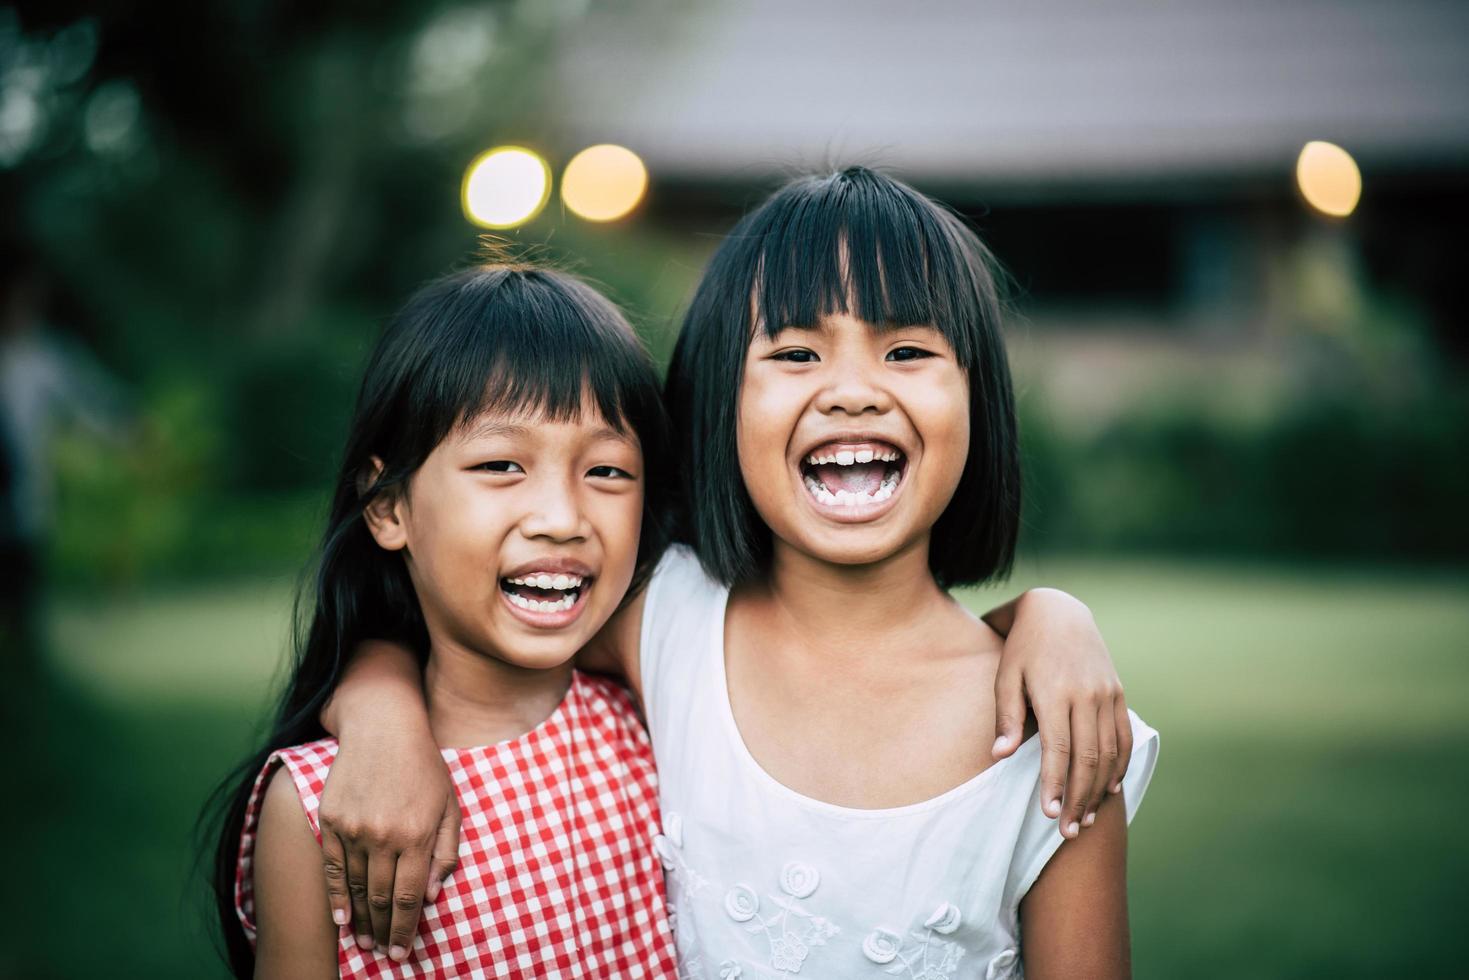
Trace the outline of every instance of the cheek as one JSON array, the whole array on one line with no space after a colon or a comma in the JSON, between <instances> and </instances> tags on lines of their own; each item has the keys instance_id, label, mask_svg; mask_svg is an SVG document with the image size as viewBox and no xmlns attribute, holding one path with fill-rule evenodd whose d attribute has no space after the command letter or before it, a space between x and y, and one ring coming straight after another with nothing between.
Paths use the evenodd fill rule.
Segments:
<instances>
[{"instance_id":1,"label":"cheek","mask_svg":"<svg viewBox=\"0 0 1469 980\"><path fill-rule=\"evenodd\" d=\"M771 474L784 470L786 449L805 402L804 393L788 378L782 380L768 377L768 372L757 369L746 371L736 406L736 446L741 473L753 493L757 484L769 479Z\"/></svg>"},{"instance_id":2,"label":"cheek","mask_svg":"<svg viewBox=\"0 0 1469 980\"><path fill-rule=\"evenodd\" d=\"M491 493L455 482L438 487L431 499L420 500L414 508L409 530L409 550L417 562L455 569L467 563L483 565L487 548L493 548L504 536L508 514L514 511L510 501Z\"/></svg>"},{"instance_id":3,"label":"cheek","mask_svg":"<svg viewBox=\"0 0 1469 980\"><path fill-rule=\"evenodd\" d=\"M643 494L640 488L637 492L601 495L589 503L589 510L604 550L604 557L610 567L614 566L629 576L636 563L643 511Z\"/></svg>"},{"instance_id":4,"label":"cheek","mask_svg":"<svg viewBox=\"0 0 1469 980\"><path fill-rule=\"evenodd\" d=\"M921 427L926 452L932 455L946 483L956 485L967 461L971 434L968 386L961 377L947 378L941 383L930 386L921 395L922 401L915 405L913 418L922 420Z\"/></svg>"}]
</instances>

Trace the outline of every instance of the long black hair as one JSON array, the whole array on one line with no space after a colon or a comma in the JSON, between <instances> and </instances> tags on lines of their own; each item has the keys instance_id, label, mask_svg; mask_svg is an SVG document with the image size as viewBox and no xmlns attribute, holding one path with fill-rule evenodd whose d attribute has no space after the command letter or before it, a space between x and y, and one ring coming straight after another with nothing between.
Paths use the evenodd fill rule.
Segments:
<instances>
[{"instance_id":1,"label":"long black hair","mask_svg":"<svg viewBox=\"0 0 1469 980\"><path fill-rule=\"evenodd\" d=\"M715 252L687 312L671 361L666 388L669 410L679 422L679 532L713 577L729 584L765 571L772 549L771 532L758 515L742 479L736 445L737 406L747 351L757 329L772 338L786 327L816 327L821 316L841 311L881 328L930 324L945 336L967 376L970 396L971 443L958 488L931 533L929 563L936 580L945 587L1003 577L1011 567L1020 522L1021 480L1015 405L1001 327L1005 277L990 252L958 215L900 181L860 166L825 175L798 178L740 221Z\"/></svg>"},{"instance_id":2,"label":"long black hair","mask_svg":"<svg viewBox=\"0 0 1469 980\"><path fill-rule=\"evenodd\" d=\"M236 870L246 811L256 778L273 751L324 737L319 716L355 646L370 638L396 640L427 656L426 626L401 553L379 549L362 518L363 508L378 494L402 489L435 447L457 426L491 410L536 410L552 421L576 420L588 395L609 426L638 437L644 460L645 505L634 589L645 580L667 540L664 488L668 427L653 363L617 307L584 283L563 273L524 264L479 265L438 279L419 291L387 326L366 367L333 492L328 520L312 577L298 596L293 668L265 743L224 782L213 798L218 836L211 879L227 957L236 976L253 973L255 955L235 911ZM373 456L383 461L382 471L371 480Z\"/></svg>"}]
</instances>

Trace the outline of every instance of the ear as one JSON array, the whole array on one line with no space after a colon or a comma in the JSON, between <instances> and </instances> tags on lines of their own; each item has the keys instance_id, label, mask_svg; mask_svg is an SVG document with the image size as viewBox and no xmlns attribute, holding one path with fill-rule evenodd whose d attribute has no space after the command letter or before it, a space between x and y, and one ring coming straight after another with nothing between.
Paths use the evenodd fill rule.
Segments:
<instances>
[{"instance_id":1,"label":"ear","mask_svg":"<svg viewBox=\"0 0 1469 980\"><path fill-rule=\"evenodd\" d=\"M363 508L363 518L379 546L388 551L403 550L407 544L407 534L405 520L405 509L402 495L394 491L383 491L374 495ZM380 458L374 455L371 459L371 469L360 476L358 483L359 491L365 493L377 481L384 467Z\"/></svg>"}]
</instances>

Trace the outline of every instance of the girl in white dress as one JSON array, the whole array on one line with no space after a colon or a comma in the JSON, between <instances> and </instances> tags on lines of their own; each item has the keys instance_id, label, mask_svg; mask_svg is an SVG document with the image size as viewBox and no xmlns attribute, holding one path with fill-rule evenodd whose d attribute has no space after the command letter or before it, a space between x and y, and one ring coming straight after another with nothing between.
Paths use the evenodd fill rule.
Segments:
<instances>
[{"instance_id":1,"label":"girl in white dress","mask_svg":"<svg viewBox=\"0 0 1469 980\"><path fill-rule=\"evenodd\" d=\"M976 713L974 692L991 689L1002 640L948 596L946 588L990 580L1009 570L1019 521L1019 471L1013 403L990 256L961 220L910 188L862 168L789 185L735 229L715 256L688 314L669 377L670 407L682 421L686 546L666 554L645 595L639 642L642 693L659 768L665 833L656 843L667 870L682 972L692 976L953 977L1061 976L1112 977L1128 973L1125 883L1126 826L1152 774L1158 735L1128 712L1132 758L1120 796L1082 818L1094 828L1068 842L1042 805L1038 738L997 762L984 738L994 706ZM1113 728L1103 725L1102 755L1117 753Z\"/></svg>"},{"instance_id":2,"label":"girl in white dress","mask_svg":"<svg viewBox=\"0 0 1469 980\"><path fill-rule=\"evenodd\" d=\"M1125 876L1126 827L1151 777L1158 740L1113 690L1071 705L1070 724L1075 756L1091 764L1102 787L1080 813L1064 813L1057 779L1042 776L1040 738L994 748L996 673L1001 670L1002 637L951 599L946 589L998 579L1009 571L1020 519L1019 451L993 262L982 244L958 217L904 184L861 167L792 183L743 220L717 251L688 312L670 370L667 399L681 432L682 539L582 658L622 672L643 700L658 762L664 833L652 843L666 867L682 974L693 977L897 977L1128 976ZM360 719L406 699L365 676L335 710Z\"/></svg>"}]
</instances>

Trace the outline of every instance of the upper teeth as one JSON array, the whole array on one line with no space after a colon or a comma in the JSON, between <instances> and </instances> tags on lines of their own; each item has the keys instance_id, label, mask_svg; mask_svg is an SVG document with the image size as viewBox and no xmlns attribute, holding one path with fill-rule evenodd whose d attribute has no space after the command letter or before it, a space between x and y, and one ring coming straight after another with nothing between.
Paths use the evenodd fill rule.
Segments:
<instances>
[{"instance_id":1,"label":"upper teeth","mask_svg":"<svg viewBox=\"0 0 1469 980\"><path fill-rule=\"evenodd\" d=\"M510 584L532 587L549 590L565 590L579 588L583 582L583 578L578 575L538 573L527 576L509 579Z\"/></svg>"},{"instance_id":2,"label":"upper teeth","mask_svg":"<svg viewBox=\"0 0 1469 980\"><path fill-rule=\"evenodd\" d=\"M898 460L901 454L893 449L863 449L858 451L845 450L830 452L812 453L806 458L806 462L811 465L835 464L845 466L869 463L875 460L890 462Z\"/></svg>"}]
</instances>

